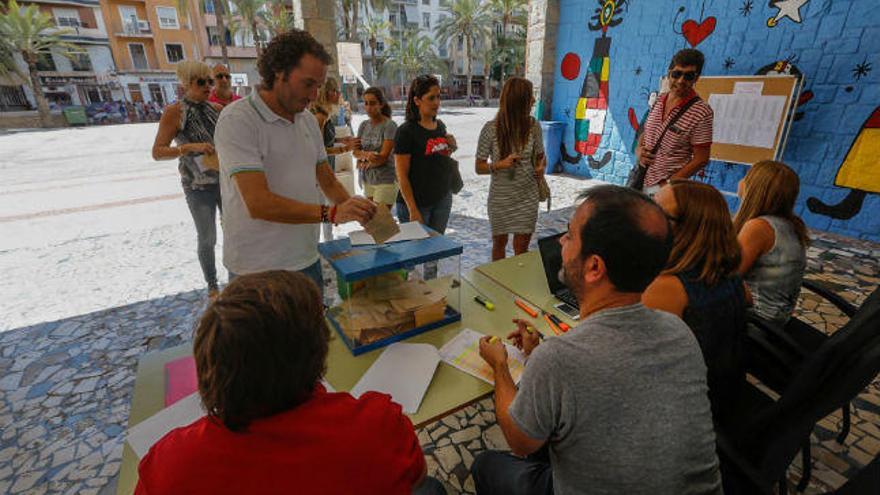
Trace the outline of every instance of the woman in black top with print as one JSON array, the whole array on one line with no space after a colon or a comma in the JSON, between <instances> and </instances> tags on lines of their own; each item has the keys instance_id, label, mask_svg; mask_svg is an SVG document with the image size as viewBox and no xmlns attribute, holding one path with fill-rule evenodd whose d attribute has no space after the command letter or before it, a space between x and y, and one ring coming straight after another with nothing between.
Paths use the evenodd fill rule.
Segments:
<instances>
[{"instance_id":1,"label":"woman in black top with print","mask_svg":"<svg viewBox=\"0 0 880 495\"><path fill-rule=\"evenodd\" d=\"M450 190L450 180L452 172L449 156L457 147L454 137L446 132L445 124L436 118L440 105L440 84L434 76L422 75L413 80L409 90L406 111L406 121L398 128L395 138L395 165L400 191L397 201L398 215L401 222L417 221L442 234L446 229L452 206L452 194Z\"/></svg>"}]
</instances>

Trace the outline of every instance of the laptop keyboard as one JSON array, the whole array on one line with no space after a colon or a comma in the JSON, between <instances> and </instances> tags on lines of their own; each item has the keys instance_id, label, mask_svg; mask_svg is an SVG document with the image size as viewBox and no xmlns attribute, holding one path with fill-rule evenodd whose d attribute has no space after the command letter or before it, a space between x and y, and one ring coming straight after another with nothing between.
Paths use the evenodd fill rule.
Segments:
<instances>
[{"instance_id":1,"label":"laptop keyboard","mask_svg":"<svg viewBox=\"0 0 880 495\"><path fill-rule=\"evenodd\" d=\"M575 308L579 308L579 304L576 297L568 289L564 289L559 291L555 294L557 298L566 303L574 307Z\"/></svg>"}]
</instances>

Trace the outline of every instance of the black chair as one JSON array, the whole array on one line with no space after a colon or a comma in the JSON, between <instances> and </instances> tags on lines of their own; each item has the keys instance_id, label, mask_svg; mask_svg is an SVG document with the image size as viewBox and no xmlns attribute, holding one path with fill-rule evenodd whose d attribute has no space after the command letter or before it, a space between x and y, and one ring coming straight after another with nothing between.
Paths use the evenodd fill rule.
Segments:
<instances>
[{"instance_id":1,"label":"black chair","mask_svg":"<svg viewBox=\"0 0 880 495\"><path fill-rule=\"evenodd\" d=\"M719 453L725 473L731 473L725 483L726 493L770 493L776 483L780 483L780 494L786 491L785 475L789 465L800 449L804 454L804 470L799 490L805 488L810 478L810 435L816 423L836 409L846 405L872 381L880 370L880 291L875 291L846 325L824 341L814 352L808 354L792 373L789 382L776 401L752 384L745 387L732 416L739 420L716 425ZM746 344L751 348L753 341Z\"/></svg>"},{"instance_id":2,"label":"black chair","mask_svg":"<svg viewBox=\"0 0 880 495\"><path fill-rule=\"evenodd\" d=\"M747 363L746 370L774 392L781 393L788 387L794 375L809 355L813 353L828 340L829 336L825 333L802 320L794 317L781 329L773 324L752 314L749 319ZM802 286L815 293L836 307L845 315L851 319L858 313L862 315L860 319L880 318L880 305L876 295L869 296L861 308L857 308L838 295L816 282L804 279ZM836 439L842 445L850 430L850 406L848 402L842 409L842 427ZM869 335L872 331L871 326L858 326ZM852 325L848 324L837 331L852 331Z\"/></svg>"},{"instance_id":3,"label":"black chair","mask_svg":"<svg viewBox=\"0 0 880 495\"><path fill-rule=\"evenodd\" d=\"M863 468L851 479L837 490L828 493L827 495L877 495L880 491L880 454L873 461Z\"/></svg>"}]
</instances>

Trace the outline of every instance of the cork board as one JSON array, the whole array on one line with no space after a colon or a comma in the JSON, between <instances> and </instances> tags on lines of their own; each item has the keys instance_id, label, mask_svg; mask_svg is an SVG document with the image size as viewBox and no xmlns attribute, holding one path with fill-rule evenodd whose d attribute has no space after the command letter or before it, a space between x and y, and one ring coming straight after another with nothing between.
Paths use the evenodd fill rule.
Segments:
<instances>
[{"instance_id":1,"label":"cork board","mask_svg":"<svg viewBox=\"0 0 880 495\"><path fill-rule=\"evenodd\" d=\"M770 123L775 131L772 148L758 147L724 143L713 143L710 157L715 160L745 164L750 165L762 160L771 160L781 155L787 136L787 125L791 114L794 110L792 102L796 100L800 89L798 78L794 76L705 76L698 79L695 89L704 101L709 102L711 95L716 94L725 95L734 94L735 83L763 83L760 94L764 96L782 96L786 98L784 108L778 121Z\"/></svg>"}]
</instances>

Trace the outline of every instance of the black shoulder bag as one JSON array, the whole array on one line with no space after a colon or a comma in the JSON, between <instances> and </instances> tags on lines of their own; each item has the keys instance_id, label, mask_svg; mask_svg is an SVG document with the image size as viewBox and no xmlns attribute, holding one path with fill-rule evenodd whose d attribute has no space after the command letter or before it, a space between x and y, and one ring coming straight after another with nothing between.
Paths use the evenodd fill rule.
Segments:
<instances>
[{"instance_id":1,"label":"black shoulder bag","mask_svg":"<svg viewBox=\"0 0 880 495\"><path fill-rule=\"evenodd\" d=\"M684 104L679 112L671 118L661 133L655 145L650 152L653 156L657 153L669 128L675 125L682 116L686 113L688 109L700 99L699 95L694 97ZM641 191L643 190L648 166L643 166L638 161L631 170L628 176L626 184L627 187Z\"/></svg>"}]
</instances>

